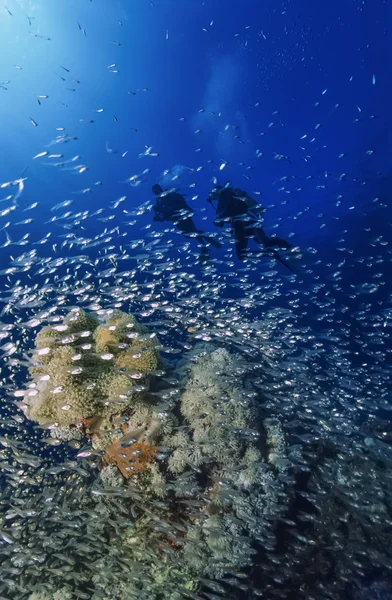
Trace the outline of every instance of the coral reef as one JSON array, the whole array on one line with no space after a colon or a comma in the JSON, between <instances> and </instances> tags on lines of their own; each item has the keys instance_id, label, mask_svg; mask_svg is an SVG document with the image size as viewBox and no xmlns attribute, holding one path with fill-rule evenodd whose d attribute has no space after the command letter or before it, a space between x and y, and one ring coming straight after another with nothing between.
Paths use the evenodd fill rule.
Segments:
<instances>
[{"instance_id":1,"label":"coral reef","mask_svg":"<svg viewBox=\"0 0 392 600\"><path fill-rule=\"evenodd\" d=\"M106 424L113 416L123 412L126 407L135 404L140 395L135 389L139 383L148 381L148 374L158 366L159 358L154 339L132 316L115 310L104 323L100 324L97 319L81 310L73 310L65 318L62 324L51 327L45 327L37 334L32 366L29 370L33 380L24 396L25 412L27 417L44 425L55 424L59 427L69 427L92 418L102 417Z\"/></svg>"},{"instance_id":2,"label":"coral reef","mask_svg":"<svg viewBox=\"0 0 392 600\"><path fill-rule=\"evenodd\" d=\"M107 465L102 468L100 472L100 476L103 486L106 487L115 488L121 486L123 482L123 478L118 469L115 465Z\"/></svg>"},{"instance_id":3,"label":"coral reef","mask_svg":"<svg viewBox=\"0 0 392 600\"><path fill-rule=\"evenodd\" d=\"M150 464L155 458L157 451L155 447L143 441L137 442L129 446L121 447L121 439L117 439L107 448L104 460L107 463L116 465L120 471L124 478L128 478L132 475L144 472L148 469Z\"/></svg>"},{"instance_id":4,"label":"coral reef","mask_svg":"<svg viewBox=\"0 0 392 600\"><path fill-rule=\"evenodd\" d=\"M281 499L282 486L266 459L267 452L284 455L283 434L276 423L276 431L281 435L270 436L268 444L262 438L262 424L254 401L250 398L238 369L239 358L221 347L210 353L202 353L185 376L185 390L180 400L180 410L188 427L166 437L163 442L174 449L167 462L169 471L175 476L176 497L181 497L181 488L184 487L183 497L187 497L187 490L192 488L192 499L209 497L209 503L203 511L203 519L189 528L185 537L183 551L185 562L196 572L202 572L211 577L221 577L226 570L244 568L252 563L254 536L262 534L265 518L270 519L282 514L285 506ZM182 475L190 470L195 474L193 484L189 481L183 486Z\"/></svg>"},{"instance_id":5,"label":"coral reef","mask_svg":"<svg viewBox=\"0 0 392 600\"><path fill-rule=\"evenodd\" d=\"M82 440L84 436L84 433L81 427L59 426L55 426L50 428L50 434L51 438L57 439L63 442L67 442L73 440Z\"/></svg>"},{"instance_id":6,"label":"coral reef","mask_svg":"<svg viewBox=\"0 0 392 600\"><path fill-rule=\"evenodd\" d=\"M255 540L265 534L268 522L282 514L286 504L282 501L282 484L278 481L280 463L286 461L284 435L277 421L263 425L254 399L246 387L246 369L238 368L239 357L221 348L211 348L205 353L199 345L180 370L160 384L167 387L150 390L150 396L144 398L138 390L145 387L133 384L131 374L138 373L145 377L160 364L152 337L131 317L117 312L94 329L90 321L90 346L83 358L84 371L78 375L81 381L71 384L79 390L92 393L84 396L86 410L72 406L72 419L51 429L58 439L69 440L77 429L92 437L93 447L102 451L95 464L100 466L100 474L92 481L91 493L78 507L90 515L86 522L87 539L108 540L105 552L100 556L94 549L94 569L90 575L91 600L179 600L197 592L206 584L210 594L223 589L218 580L228 572L240 572L253 566ZM70 395L77 396L69 381L76 381L68 375L72 357L80 349L78 318L72 320L72 333L67 328L61 335L73 336L71 343L60 345L51 341L56 338L41 332L39 343L47 344L50 338L50 359L33 367L38 400L26 401L29 416L41 416L48 389L37 382L44 372L48 373L54 360L59 371L61 363L66 390L71 386ZM125 391L125 401L103 408L98 397L111 398L110 394L121 395L126 380L131 392ZM58 600L52 589L44 586L37 600ZM62 583L56 569L52 569L48 584ZM75 542L77 552L88 545L81 540ZM47 415L57 408L52 401L45 409ZM88 373L88 385L95 384L91 390L86 389L85 371ZM104 371L94 365L101 357ZM85 314L80 318L86 331ZM102 354L112 357L102 361Z\"/></svg>"},{"instance_id":7,"label":"coral reef","mask_svg":"<svg viewBox=\"0 0 392 600\"><path fill-rule=\"evenodd\" d=\"M73 595L70 589L64 587L52 593L44 590L43 591L35 592L30 595L28 600L72 600Z\"/></svg>"}]
</instances>

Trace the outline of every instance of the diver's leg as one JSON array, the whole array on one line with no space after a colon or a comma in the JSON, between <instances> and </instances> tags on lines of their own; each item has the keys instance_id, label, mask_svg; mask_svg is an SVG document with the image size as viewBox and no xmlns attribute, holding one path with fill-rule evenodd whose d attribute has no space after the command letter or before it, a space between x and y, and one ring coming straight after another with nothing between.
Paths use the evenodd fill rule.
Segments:
<instances>
[{"instance_id":1,"label":"diver's leg","mask_svg":"<svg viewBox=\"0 0 392 600\"><path fill-rule=\"evenodd\" d=\"M177 228L185 237L194 237L201 245L205 245L205 241L201 231L197 229L191 217L188 217L176 223Z\"/></svg>"},{"instance_id":2,"label":"diver's leg","mask_svg":"<svg viewBox=\"0 0 392 600\"><path fill-rule=\"evenodd\" d=\"M213 237L209 235L204 233L205 232L200 232L205 242L205 243L209 243L213 245L216 248L221 248L222 246L221 242L220 242Z\"/></svg>"},{"instance_id":3,"label":"diver's leg","mask_svg":"<svg viewBox=\"0 0 392 600\"><path fill-rule=\"evenodd\" d=\"M210 257L209 252L207 246L201 244L199 256L199 261L198 261L200 266L206 265L208 262Z\"/></svg>"},{"instance_id":4,"label":"diver's leg","mask_svg":"<svg viewBox=\"0 0 392 600\"><path fill-rule=\"evenodd\" d=\"M195 234L199 233L199 231L196 227L191 217L187 217L187 218L181 220L176 223L175 223L179 231L184 235Z\"/></svg>"},{"instance_id":5,"label":"diver's leg","mask_svg":"<svg viewBox=\"0 0 392 600\"><path fill-rule=\"evenodd\" d=\"M266 246L268 244L269 238L261 227L255 227L250 231L253 235L256 242L261 245L265 245Z\"/></svg>"},{"instance_id":6,"label":"diver's leg","mask_svg":"<svg viewBox=\"0 0 392 600\"><path fill-rule=\"evenodd\" d=\"M270 248L277 247L284 249L289 249L293 248L293 245L281 238L277 237L271 237L266 245L266 247Z\"/></svg>"},{"instance_id":7,"label":"diver's leg","mask_svg":"<svg viewBox=\"0 0 392 600\"><path fill-rule=\"evenodd\" d=\"M243 260L246 255L246 250L248 245L249 235L244 223L240 221L234 221L232 224L232 229L235 241L236 254L239 260Z\"/></svg>"},{"instance_id":8,"label":"diver's leg","mask_svg":"<svg viewBox=\"0 0 392 600\"><path fill-rule=\"evenodd\" d=\"M283 258L281 256L276 250L271 248L269 252L270 252L272 256L288 269L293 273L297 273L297 271L294 266L293 266L287 261Z\"/></svg>"},{"instance_id":9,"label":"diver's leg","mask_svg":"<svg viewBox=\"0 0 392 600\"><path fill-rule=\"evenodd\" d=\"M177 227L184 235L191 234L198 234L194 236L201 245L205 245L210 242L215 248L221 248L222 244L217 240L205 233L201 230L197 229L194 223L192 218L188 217L178 223Z\"/></svg>"},{"instance_id":10,"label":"diver's leg","mask_svg":"<svg viewBox=\"0 0 392 600\"><path fill-rule=\"evenodd\" d=\"M204 264L209 258L209 254L208 249L206 243L205 237L201 231L197 229L191 217L189 217L182 220L176 224L178 229L184 236L189 237L193 237L197 240L200 245L200 255L199 260L200 264Z\"/></svg>"},{"instance_id":11,"label":"diver's leg","mask_svg":"<svg viewBox=\"0 0 392 600\"><path fill-rule=\"evenodd\" d=\"M261 227L255 227L252 231L256 242L268 248L272 248L277 247L285 249L289 249L293 248L292 244L281 238L277 237L268 237L264 231Z\"/></svg>"}]
</instances>

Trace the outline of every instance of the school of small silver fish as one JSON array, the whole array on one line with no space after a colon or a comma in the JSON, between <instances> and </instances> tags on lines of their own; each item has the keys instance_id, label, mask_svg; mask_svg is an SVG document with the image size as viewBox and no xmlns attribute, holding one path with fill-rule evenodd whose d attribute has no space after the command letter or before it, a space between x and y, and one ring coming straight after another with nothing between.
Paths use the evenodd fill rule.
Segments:
<instances>
[{"instance_id":1,"label":"school of small silver fish","mask_svg":"<svg viewBox=\"0 0 392 600\"><path fill-rule=\"evenodd\" d=\"M317 232L329 226L329 218L311 208L286 207L287 220L273 219L274 205L266 206L271 231L284 227L296 245L297 273L286 272L272 255L237 261L230 230L214 228L206 202L205 172L211 173L210 188L220 183L229 161L214 164L203 151L201 129L195 129L197 162L190 167L174 166L162 174L174 190L185 171L190 183L182 188L211 239L223 244L221 250L210 246L210 260L200 265L198 240L182 236L173 223L153 224L152 170L143 166L161 155L142 135L135 118L132 136L141 136L137 152L117 148L102 136L102 151L133 166L120 194L111 197L109 169L100 181L89 175L93 166L77 149L106 116L104 92L86 115L72 108L77 135L59 120L52 138L37 147L26 170L0 185L0 331L0 600L257 600L386 600L392 596L392 531L391 298L383 296L392 256L387 236L376 233L360 255L350 248L349 221L338 213L332 219L343 222L334 260L317 243L303 248L295 225L312 212ZM258 198L263 191L252 187L252 172L262 163L281 161L282 172L276 184L285 205L305 184L321 192L330 181L343 186L348 174L312 173L311 147L322 142L322 129L319 124L296 140L309 172L302 182L291 175L293 157L279 147L269 158L259 149L249 163L236 165L250 195ZM114 372L129 382L115 398L88 412L75 409L71 395L76 388L88 398L99 377L83 379L92 366L83 357L98 361L104 375ZM56 44L55 37L40 29L39 18L24 14L18 2L4 6L5 17L24 22L25 34L38 43ZM60 182L54 200L29 201L29 185L37 172ZM107 39L114 61L104 67L106 76L121 77L120 52L128 24L120 20L118 39ZM65 61L52 76L61 80L64 92L76 96L84 83ZM25 119L33 134L41 129L52 97L45 93L33 96L37 111ZM242 145L236 124L222 125L221 115L205 107L198 110L217 122L216 131ZM282 124L278 111L266 116L264 137ZM151 96L151 81L128 92L128 96ZM76 32L89 44L90 29L73 17ZM352 125L376 117L356 107ZM70 177L76 188L69 199L61 190ZM133 191L143 190L146 200L135 205ZM346 201L356 205L341 193L336 195L336 210ZM49 356L56 356L59 382L53 374ZM383 197L374 197L375 211L385 208ZM4 78L0 92L8 93L13 82ZM350 270L359 274L351 285L344 284ZM22 57L12 67L24 76ZM325 88L313 102L317 106L329 92ZM165 29L161 35L169 45L173 33ZM147 356L153 366L135 369ZM55 401L63 418L53 419ZM121 124L121 110L109 120ZM211 19L202 32L218 27ZM254 35L266 41L266 28ZM193 116L178 114L179 123ZM338 98L330 114L339 111Z\"/></svg>"}]
</instances>

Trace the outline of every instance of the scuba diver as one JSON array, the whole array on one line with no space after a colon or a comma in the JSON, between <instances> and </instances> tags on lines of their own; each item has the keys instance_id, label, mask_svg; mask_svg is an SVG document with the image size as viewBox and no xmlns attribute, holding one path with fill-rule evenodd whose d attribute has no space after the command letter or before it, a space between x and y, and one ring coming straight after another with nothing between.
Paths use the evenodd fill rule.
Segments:
<instances>
[{"instance_id":1,"label":"scuba diver","mask_svg":"<svg viewBox=\"0 0 392 600\"><path fill-rule=\"evenodd\" d=\"M195 237L201 246L200 257L202 261L209 258L207 246L209 242L216 248L221 248L221 243L211 236L196 228L192 216L194 212L192 208L188 205L183 196L175 191L164 191L159 184L154 184L152 190L157 197L156 203L153 207L155 214L153 218L156 221L171 221L184 236Z\"/></svg>"},{"instance_id":2,"label":"scuba diver","mask_svg":"<svg viewBox=\"0 0 392 600\"><path fill-rule=\"evenodd\" d=\"M264 207L242 190L238 188L233 188L229 182L222 186L216 186L211 192L207 200L216 210L216 218L213 223L222 228L227 221L230 224L235 242L236 253L239 260L242 260L248 256L254 254L272 256L292 272L296 272L294 268L285 260L282 258L275 248L292 249L293 247L290 243L283 239L278 237L268 237L264 230L260 225L259 219L264 211ZM248 249L249 239L253 238L264 250L252 250ZM216 208L213 202L217 202Z\"/></svg>"}]
</instances>

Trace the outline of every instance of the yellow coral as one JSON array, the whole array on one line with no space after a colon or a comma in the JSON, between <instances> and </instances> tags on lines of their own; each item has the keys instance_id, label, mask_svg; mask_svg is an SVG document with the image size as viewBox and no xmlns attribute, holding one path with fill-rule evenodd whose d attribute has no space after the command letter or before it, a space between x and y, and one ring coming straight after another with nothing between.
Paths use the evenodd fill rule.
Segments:
<instances>
[{"instance_id":1,"label":"yellow coral","mask_svg":"<svg viewBox=\"0 0 392 600\"><path fill-rule=\"evenodd\" d=\"M130 398L129 390L132 386L132 381L125 375L114 370L109 373L102 376L96 384L101 396L107 398L106 413L110 412L113 414L122 410L125 404L129 404Z\"/></svg>"},{"instance_id":2,"label":"yellow coral","mask_svg":"<svg viewBox=\"0 0 392 600\"><path fill-rule=\"evenodd\" d=\"M149 345L145 344L133 344L130 348L123 352L122 352L115 357L114 362L117 368L144 373L148 373L157 369L158 363L158 357L157 352L152 344Z\"/></svg>"},{"instance_id":3,"label":"yellow coral","mask_svg":"<svg viewBox=\"0 0 392 600\"><path fill-rule=\"evenodd\" d=\"M56 346L56 340L59 336L59 334L56 330L49 326L45 326L42 330L38 332L36 339L36 348L42 348L50 346Z\"/></svg>"},{"instance_id":4,"label":"yellow coral","mask_svg":"<svg viewBox=\"0 0 392 600\"><path fill-rule=\"evenodd\" d=\"M72 358L75 353L71 346L59 346L57 345L50 349L47 355L35 354L33 359L37 363L30 368L30 373L36 376L40 375L49 377L53 384L57 385L62 385L69 379L69 375L67 369L72 367Z\"/></svg>"},{"instance_id":5,"label":"yellow coral","mask_svg":"<svg viewBox=\"0 0 392 600\"><path fill-rule=\"evenodd\" d=\"M141 333L145 331L141 325L137 323L134 317L120 311L115 311L111 317L103 324L98 327L95 332L95 338L97 351L102 352L109 350L113 352L117 349L119 344L126 343L130 343L131 339L127 336L132 332Z\"/></svg>"},{"instance_id":6,"label":"yellow coral","mask_svg":"<svg viewBox=\"0 0 392 600\"><path fill-rule=\"evenodd\" d=\"M67 334L80 332L85 331L94 331L97 327L99 323L97 317L94 315L86 313L83 309L76 309L78 310L73 310L66 316L64 320L64 324L67 325Z\"/></svg>"},{"instance_id":7,"label":"yellow coral","mask_svg":"<svg viewBox=\"0 0 392 600\"><path fill-rule=\"evenodd\" d=\"M96 329L95 334L95 339L97 351L102 352L108 351L113 346L118 346L118 341L117 334L116 330L106 324L102 324Z\"/></svg>"},{"instance_id":8,"label":"yellow coral","mask_svg":"<svg viewBox=\"0 0 392 600\"><path fill-rule=\"evenodd\" d=\"M116 310L105 323L99 325L95 315L89 315L83 311L74 311L65 317L64 322L55 328L45 327L37 335L34 365L29 369L35 383L35 389L27 395L26 416L42 423L56 422L60 425L71 425L81 420L96 417L103 417L107 419L124 411L124 407L140 399L140 393L134 395L131 389L137 381L128 376L135 372L141 373L145 377L158 366L158 354L150 340L141 343L139 336L147 331L131 316ZM103 351L113 354L112 358L103 356ZM129 332L136 333L136 338L129 337Z\"/></svg>"},{"instance_id":9,"label":"yellow coral","mask_svg":"<svg viewBox=\"0 0 392 600\"><path fill-rule=\"evenodd\" d=\"M53 354L53 350L57 347L59 338L59 333L50 326L46 326L37 334L36 341L36 346L35 351L32 358L34 362L38 362L44 364L48 364L51 359Z\"/></svg>"}]
</instances>

